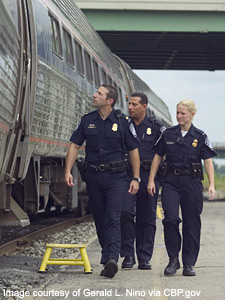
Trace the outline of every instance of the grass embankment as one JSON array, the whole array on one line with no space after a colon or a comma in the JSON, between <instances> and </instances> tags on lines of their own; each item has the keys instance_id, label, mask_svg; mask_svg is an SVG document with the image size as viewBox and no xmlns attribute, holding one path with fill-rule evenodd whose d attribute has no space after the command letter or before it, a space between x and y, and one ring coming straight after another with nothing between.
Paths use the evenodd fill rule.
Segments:
<instances>
[{"instance_id":1,"label":"grass embankment","mask_svg":"<svg viewBox=\"0 0 225 300\"><path fill-rule=\"evenodd\" d=\"M222 175L220 174L215 173L215 187L217 191L222 190L220 191L225 191L225 174ZM202 182L205 190L206 189L207 191L208 187L208 183L209 185L207 175L205 172L204 176L204 180Z\"/></svg>"}]
</instances>

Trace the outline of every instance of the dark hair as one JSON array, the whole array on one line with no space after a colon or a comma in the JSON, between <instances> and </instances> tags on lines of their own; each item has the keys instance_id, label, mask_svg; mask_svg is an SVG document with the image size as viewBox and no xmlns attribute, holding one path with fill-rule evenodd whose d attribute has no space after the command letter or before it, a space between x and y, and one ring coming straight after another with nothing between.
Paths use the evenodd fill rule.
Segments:
<instances>
[{"instance_id":1,"label":"dark hair","mask_svg":"<svg viewBox=\"0 0 225 300\"><path fill-rule=\"evenodd\" d=\"M118 98L118 92L116 88L110 85L106 85L104 84L101 86L108 90L107 95L107 99L111 98L115 101L112 103L112 107L114 107Z\"/></svg>"},{"instance_id":2,"label":"dark hair","mask_svg":"<svg viewBox=\"0 0 225 300\"><path fill-rule=\"evenodd\" d=\"M141 92L135 92L131 94L131 97L140 97L141 98L140 103L142 104L146 104L147 105L148 104L148 100L147 95Z\"/></svg>"}]
</instances>

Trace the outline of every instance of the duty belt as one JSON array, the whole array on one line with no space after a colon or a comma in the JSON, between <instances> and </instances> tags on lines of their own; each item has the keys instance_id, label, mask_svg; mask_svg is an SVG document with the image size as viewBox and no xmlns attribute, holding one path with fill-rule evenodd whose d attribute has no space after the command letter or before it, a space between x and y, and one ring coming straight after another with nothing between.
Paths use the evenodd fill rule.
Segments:
<instances>
[{"instance_id":1,"label":"duty belt","mask_svg":"<svg viewBox=\"0 0 225 300\"><path fill-rule=\"evenodd\" d=\"M105 171L109 170L110 166L109 163L104 163L103 161L103 163L96 165L98 164L89 164L88 162L88 166L92 168L96 169L96 171Z\"/></svg>"},{"instance_id":2,"label":"duty belt","mask_svg":"<svg viewBox=\"0 0 225 300\"><path fill-rule=\"evenodd\" d=\"M179 175L190 175L192 174L191 169L192 168L188 167L183 169L175 168L173 168L169 166L167 170L167 173L172 173L178 176Z\"/></svg>"},{"instance_id":3,"label":"duty belt","mask_svg":"<svg viewBox=\"0 0 225 300\"><path fill-rule=\"evenodd\" d=\"M124 160L119 161L104 162L98 163L91 163L87 162L87 166L88 166L95 169L96 171L100 171L102 172L107 171L111 171L113 173L124 171L126 170L126 166Z\"/></svg>"}]
</instances>

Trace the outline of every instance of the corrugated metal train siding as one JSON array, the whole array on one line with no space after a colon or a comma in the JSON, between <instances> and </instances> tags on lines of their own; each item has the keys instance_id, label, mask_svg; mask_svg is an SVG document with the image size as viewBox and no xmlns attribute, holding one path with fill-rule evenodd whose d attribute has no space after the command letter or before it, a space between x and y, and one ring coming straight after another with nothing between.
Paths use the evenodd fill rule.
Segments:
<instances>
[{"instance_id":1,"label":"corrugated metal train siding","mask_svg":"<svg viewBox=\"0 0 225 300\"><path fill-rule=\"evenodd\" d=\"M68 147L62 145L68 145L69 140L74 129L76 128L77 124L84 113L91 110L92 102L85 91L80 89L77 83L69 80L64 76L43 64L39 64L37 83L37 90L34 114L33 120L31 137L36 138L36 144L35 153L37 154L54 155L65 156ZM42 143L38 142L37 138L42 139ZM47 141L56 141L59 143L51 143Z\"/></svg>"},{"instance_id":2,"label":"corrugated metal train siding","mask_svg":"<svg viewBox=\"0 0 225 300\"><path fill-rule=\"evenodd\" d=\"M0 117L0 172L3 162L4 164L4 157L7 138L8 133L11 126L14 120L14 109L16 101L17 85L18 76L19 72L19 37L17 33L17 29L9 13L5 9L3 3L1 3L0 8L0 112L1 110Z\"/></svg>"}]
</instances>

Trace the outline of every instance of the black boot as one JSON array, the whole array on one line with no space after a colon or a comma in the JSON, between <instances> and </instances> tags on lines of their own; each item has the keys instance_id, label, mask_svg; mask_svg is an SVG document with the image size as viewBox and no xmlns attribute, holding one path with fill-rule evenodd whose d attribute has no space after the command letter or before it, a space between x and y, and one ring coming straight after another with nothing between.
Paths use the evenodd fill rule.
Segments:
<instances>
[{"instance_id":1,"label":"black boot","mask_svg":"<svg viewBox=\"0 0 225 300\"><path fill-rule=\"evenodd\" d=\"M136 262L135 263L135 258L132 256L125 256L125 257L122 263L122 268L133 268L133 266Z\"/></svg>"},{"instance_id":2,"label":"black boot","mask_svg":"<svg viewBox=\"0 0 225 300\"><path fill-rule=\"evenodd\" d=\"M183 275L186 276L195 276L196 275L194 270L191 265L184 265L183 268Z\"/></svg>"},{"instance_id":3,"label":"black boot","mask_svg":"<svg viewBox=\"0 0 225 300\"><path fill-rule=\"evenodd\" d=\"M138 269L145 270L151 270L151 266L149 262L147 261L139 261Z\"/></svg>"},{"instance_id":4,"label":"black boot","mask_svg":"<svg viewBox=\"0 0 225 300\"><path fill-rule=\"evenodd\" d=\"M164 271L164 275L174 275L179 268L180 270L180 263L178 257L174 257L176 258L170 258L169 264L167 266Z\"/></svg>"},{"instance_id":5,"label":"black boot","mask_svg":"<svg viewBox=\"0 0 225 300\"><path fill-rule=\"evenodd\" d=\"M100 275L105 277L112 278L113 278L118 271L118 269L117 262L113 259L109 259L106 263L103 270L101 271Z\"/></svg>"}]
</instances>

